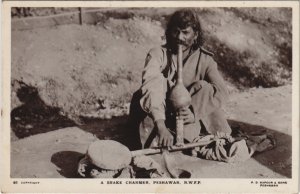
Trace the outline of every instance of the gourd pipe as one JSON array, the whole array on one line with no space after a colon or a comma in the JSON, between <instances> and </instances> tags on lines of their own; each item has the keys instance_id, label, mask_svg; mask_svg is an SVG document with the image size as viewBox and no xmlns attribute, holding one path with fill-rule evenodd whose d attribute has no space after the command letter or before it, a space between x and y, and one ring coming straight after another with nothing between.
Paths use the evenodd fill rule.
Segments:
<instances>
[{"instance_id":1,"label":"gourd pipe","mask_svg":"<svg viewBox=\"0 0 300 194\"><path fill-rule=\"evenodd\" d=\"M176 112L177 117L179 115L180 109L185 108L189 106L191 102L191 97L189 93L183 84L182 71L183 66L182 61L182 45L178 45L177 64L177 76L176 83L170 94L169 98L173 107L173 108ZM176 145L183 145L183 140L184 134L183 129L184 131L184 125L183 120L176 117Z\"/></svg>"}]
</instances>

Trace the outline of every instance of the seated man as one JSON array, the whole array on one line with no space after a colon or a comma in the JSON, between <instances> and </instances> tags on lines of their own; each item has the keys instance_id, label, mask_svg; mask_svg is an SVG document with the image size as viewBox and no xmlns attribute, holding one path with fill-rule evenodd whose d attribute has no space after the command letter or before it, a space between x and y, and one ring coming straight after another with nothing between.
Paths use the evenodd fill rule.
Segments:
<instances>
[{"instance_id":1,"label":"seated man","mask_svg":"<svg viewBox=\"0 0 300 194\"><path fill-rule=\"evenodd\" d=\"M230 135L231 129L227 122L221 109L222 106L228 97L228 93L223 80L218 71L216 62L212 58L213 54L202 47L203 43L203 35L201 26L197 14L191 10L187 9L183 9L175 12L169 20L165 34L166 36L166 44L150 50L146 58L145 65L142 75L142 86L134 95L131 104L130 116L131 124L130 145L127 145L132 149L138 149L153 146L170 146L174 144L176 116L172 110L168 99L170 92L175 85L177 64L177 48L180 43L183 48L183 69L182 74L184 86L188 89L192 99L191 106L180 111L179 116L184 122L184 139L190 143L201 134L199 133L213 134L222 133Z\"/></svg>"}]
</instances>

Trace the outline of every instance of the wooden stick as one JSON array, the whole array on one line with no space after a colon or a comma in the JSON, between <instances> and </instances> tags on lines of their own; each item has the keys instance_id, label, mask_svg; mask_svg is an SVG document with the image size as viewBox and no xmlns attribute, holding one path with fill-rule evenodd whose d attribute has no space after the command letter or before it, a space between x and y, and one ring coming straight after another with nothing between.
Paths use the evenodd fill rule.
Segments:
<instances>
[{"instance_id":1,"label":"wooden stick","mask_svg":"<svg viewBox=\"0 0 300 194\"><path fill-rule=\"evenodd\" d=\"M185 144L182 146L172 146L167 150L170 152L172 152L179 151L196 147L201 146L207 145L213 141L214 140L210 140L208 141L203 141L192 143ZM145 149L132 151L131 152L132 157L136 156L145 155L151 155L155 154L162 153L163 148L147 148L149 149Z\"/></svg>"},{"instance_id":2,"label":"wooden stick","mask_svg":"<svg viewBox=\"0 0 300 194\"><path fill-rule=\"evenodd\" d=\"M81 26L83 23L83 9L81 6L79 9L80 14L79 15L79 22Z\"/></svg>"}]
</instances>

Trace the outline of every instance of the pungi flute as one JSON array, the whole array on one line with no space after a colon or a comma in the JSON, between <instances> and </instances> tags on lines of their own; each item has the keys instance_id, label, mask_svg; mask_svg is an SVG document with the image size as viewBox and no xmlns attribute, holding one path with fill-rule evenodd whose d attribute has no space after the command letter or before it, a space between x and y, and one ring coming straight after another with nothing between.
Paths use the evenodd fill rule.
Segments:
<instances>
[{"instance_id":1,"label":"pungi flute","mask_svg":"<svg viewBox=\"0 0 300 194\"><path fill-rule=\"evenodd\" d=\"M191 102L191 97L189 93L183 84L182 75L182 70L183 66L182 61L182 45L178 45L177 64L177 76L176 83L170 94L170 100L174 110L176 111L176 145L181 146L184 144L184 122L183 120L179 118L179 113L182 108L185 108L189 106Z\"/></svg>"}]
</instances>

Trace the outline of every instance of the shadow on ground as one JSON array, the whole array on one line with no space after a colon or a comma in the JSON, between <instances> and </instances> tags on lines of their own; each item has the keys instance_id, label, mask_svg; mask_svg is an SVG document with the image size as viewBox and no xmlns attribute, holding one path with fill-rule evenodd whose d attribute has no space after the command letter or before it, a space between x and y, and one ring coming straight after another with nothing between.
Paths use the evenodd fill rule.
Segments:
<instances>
[{"instance_id":1,"label":"shadow on ground","mask_svg":"<svg viewBox=\"0 0 300 194\"><path fill-rule=\"evenodd\" d=\"M291 136L259 125L254 125L238 121L230 120L229 121L230 126L235 130L243 130L246 134L255 133L260 133L266 130L268 134L272 134L277 140L277 144L276 148L262 153L255 154L253 157L254 159L266 167L277 173L290 178L291 176L291 164L292 140ZM96 135L100 139L110 139L118 141L123 144L128 145L128 141L132 141L132 136L131 131L128 127L128 116L119 117L109 120L85 120L86 125L79 127L86 131Z\"/></svg>"},{"instance_id":2,"label":"shadow on ground","mask_svg":"<svg viewBox=\"0 0 300 194\"><path fill-rule=\"evenodd\" d=\"M17 96L23 104L11 111L11 126L13 131L18 138L22 138L39 133L43 133L66 127L74 126L76 125L73 121L59 113L61 109L54 107L48 107L41 99L36 88L23 84L20 88L17 92ZM265 127L237 121L229 120L230 125L234 129L240 129L248 133L258 133L261 131L267 131L275 136L277 140L277 148L253 156L254 159L266 167L277 173L289 178L291 177L292 159L292 140L291 136ZM100 139L110 139L118 141L125 145L133 141L133 136L132 131L128 126L128 116L120 116L107 120L82 118L85 124L78 127L85 131L95 135ZM57 152L52 156L51 161L62 170L59 172L66 177L76 177L77 165L78 158L83 154L70 151Z\"/></svg>"},{"instance_id":3,"label":"shadow on ground","mask_svg":"<svg viewBox=\"0 0 300 194\"><path fill-rule=\"evenodd\" d=\"M60 114L60 109L56 107L47 106L44 102L40 97L36 88L25 84L25 83L20 82L20 87L17 91L17 96L23 104L16 108L11 111L11 127L15 135L19 138L23 138L28 136L47 132L66 127L75 126L75 123L67 117Z\"/></svg>"},{"instance_id":4,"label":"shadow on ground","mask_svg":"<svg viewBox=\"0 0 300 194\"><path fill-rule=\"evenodd\" d=\"M228 120L230 125L233 129L240 129L247 133L258 133L263 131L267 131L270 134L274 135L275 139L276 137L277 146L273 149L262 153L254 154L253 158L260 163L275 172L287 177L287 178L291 178L292 166L292 137L289 135L258 125L254 125L247 123L232 120Z\"/></svg>"},{"instance_id":5,"label":"shadow on ground","mask_svg":"<svg viewBox=\"0 0 300 194\"><path fill-rule=\"evenodd\" d=\"M78 127L85 131L91 133L95 135L100 139L109 139L113 140L118 141L126 145L127 145L129 137L131 132L129 129L129 123L128 125L129 116L122 116L118 117L114 117L111 119L98 119L82 118L82 119L85 124Z\"/></svg>"},{"instance_id":6,"label":"shadow on ground","mask_svg":"<svg viewBox=\"0 0 300 194\"><path fill-rule=\"evenodd\" d=\"M289 178L291 177L291 136L286 134L281 133L276 131L262 126L231 120L229 122L233 130L242 130L248 134L259 133L266 130L268 134L274 135L277 140L277 148L261 153L255 154L252 158L262 165L268 168L274 172ZM120 142L126 146L126 138L128 140L132 134L128 132L127 123L128 119L127 115L122 117L118 117L107 120L99 120L93 119L85 120L86 125L80 126L80 128L85 131L91 133L95 135L100 139L111 139ZM69 178L78 178L77 169L78 161L83 155L82 153L71 151L61 151L53 154L51 158L51 162L59 168L58 172L64 177ZM247 178L252 178L250 177L244 177Z\"/></svg>"},{"instance_id":7,"label":"shadow on ground","mask_svg":"<svg viewBox=\"0 0 300 194\"><path fill-rule=\"evenodd\" d=\"M52 155L51 160L51 162L57 166L60 170L57 171L64 177L69 178L81 178L77 172L78 164L79 160L83 157L83 154L78 152L70 151L60 151L62 152L58 152Z\"/></svg>"}]
</instances>

